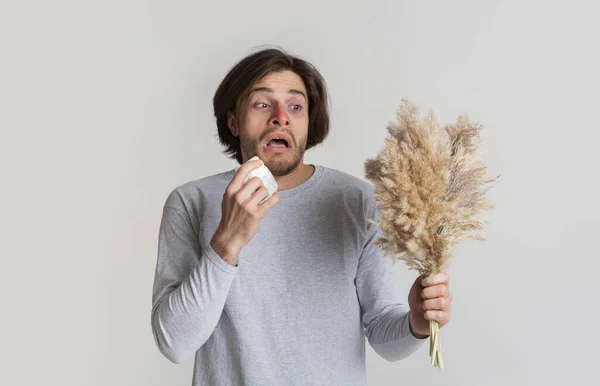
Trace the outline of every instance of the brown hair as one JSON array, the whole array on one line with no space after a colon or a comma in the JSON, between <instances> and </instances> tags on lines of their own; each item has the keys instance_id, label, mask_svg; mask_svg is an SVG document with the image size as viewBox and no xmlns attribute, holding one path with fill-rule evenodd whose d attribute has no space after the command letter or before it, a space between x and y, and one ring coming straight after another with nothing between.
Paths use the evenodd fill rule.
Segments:
<instances>
[{"instance_id":1,"label":"brown hair","mask_svg":"<svg viewBox=\"0 0 600 386\"><path fill-rule=\"evenodd\" d=\"M309 117L308 131L306 149L307 150L323 142L329 133L330 122L326 84L322 76L314 65L305 60L289 54L280 47L263 49L247 56L232 67L218 87L213 98L213 105L218 131L219 142L226 147L224 153L236 160L241 164L242 160L239 137L233 136L228 125L228 113L239 116L238 108L240 101L246 97L251 86L271 73L289 70L301 77L307 90Z\"/></svg>"}]
</instances>

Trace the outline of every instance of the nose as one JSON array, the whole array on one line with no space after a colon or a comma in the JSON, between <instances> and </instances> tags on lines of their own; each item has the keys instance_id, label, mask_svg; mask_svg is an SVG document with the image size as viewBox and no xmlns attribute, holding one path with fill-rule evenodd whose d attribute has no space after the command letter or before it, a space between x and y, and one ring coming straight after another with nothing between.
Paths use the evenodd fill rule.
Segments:
<instances>
[{"instance_id":1,"label":"nose","mask_svg":"<svg viewBox=\"0 0 600 386\"><path fill-rule=\"evenodd\" d=\"M290 124L290 120L284 108L283 108L278 104L271 118L270 122L272 125L287 126Z\"/></svg>"}]
</instances>

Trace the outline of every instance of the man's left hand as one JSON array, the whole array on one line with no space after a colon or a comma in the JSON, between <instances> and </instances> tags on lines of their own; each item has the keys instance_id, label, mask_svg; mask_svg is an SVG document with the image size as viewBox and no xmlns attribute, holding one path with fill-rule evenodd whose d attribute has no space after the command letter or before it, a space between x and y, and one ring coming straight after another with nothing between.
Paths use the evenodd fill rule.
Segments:
<instances>
[{"instance_id":1,"label":"man's left hand","mask_svg":"<svg viewBox=\"0 0 600 386\"><path fill-rule=\"evenodd\" d=\"M443 272L432 277L429 281L425 280L423 276L419 276L413 284L409 293L409 301L410 311L409 318L411 330L414 336L421 339L428 337L430 333L430 321L433 320L439 323L440 328L446 325L450 321L452 296L449 290L449 277L447 273Z\"/></svg>"}]
</instances>

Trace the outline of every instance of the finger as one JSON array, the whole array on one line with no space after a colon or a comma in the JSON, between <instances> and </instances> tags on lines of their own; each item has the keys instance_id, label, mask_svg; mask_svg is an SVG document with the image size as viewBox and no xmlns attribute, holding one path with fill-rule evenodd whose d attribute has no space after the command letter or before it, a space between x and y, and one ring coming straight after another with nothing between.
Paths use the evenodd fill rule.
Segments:
<instances>
[{"instance_id":1,"label":"finger","mask_svg":"<svg viewBox=\"0 0 600 386\"><path fill-rule=\"evenodd\" d=\"M421 292L421 295L423 299L429 299L441 297L446 297L450 294L449 293L447 286L443 284L439 285L438 285L427 287Z\"/></svg>"},{"instance_id":2,"label":"finger","mask_svg":"<svg viewBox=\"0 0 600 386\"><path fill-rule=\"evenodd\" d=\"M267 197L269 193L269 191L265 186L261 186L258 190L255 191L248 201L250 205L254 206L258 205L261 201Z\"/></svg>"},{"instance_id":3,"label":"finger","mask_svg":"<svg viewBox=\"0 0 600 386\"><path fill-rule=\"evenodd\" d=\"M247 201L252 198L257 191L264 186L261 177L253 177L241 188L235 194L236 200L239 204L243 204Z\"/></svg>"},{"instance_id":4,"label":"finger","mask_svg":"<svg viewBox=\"0 0 600 386\"><path fill-rule=\"evenodd\" d=\"M231 181L229 185L228 189L230 193L234 193L238 191L244 184L245 179L246 179L251 171L263 165L265 163L259 159L258 160L254 160L246 163L241 166L237 171Z\"/></svg>"},{"instance_id":5,"label":"finger","mask_svg":"<svg viewBox=\"0 0 600 386\"><path fill-rule=\"evenodd\" d=\"M259 204L259 210L261 214L262 215L263 215L267 212L275 205L279 202L279 194L276 190L276 192L274 192L272 196L264 202Z\"/></svg>"},{"instance_id":6,"label":"finger","mask_svg":"<svg viewBox=\"0 0 600 386\"><path fill-rule=\"evenodd\" d=\"M423 314L424 319L432 321L437 321L440 325L444 325L447 324L450 319L449 313L437 310L428 310Z\"/></svg>"},{"instance_id":7,"label":"finger","mask_svg":"<svg viewBox=\"0 0 600 386\"><path fill-rule=\"evenodd\" d=\"M427 287L442 284L448 284L449 282L449 275L445 272L441 272L428 279L423 279L421 283L424 287Z\"/></svg>"},{"instance_id":8,"label":"finger","mask_svg":"<svg viewBox=\"0 0 600 386\"><path fill-rule=\"evenodd\" d=\"M441 297L437 298L431 299L428 299L423 302L423 309L424 311L429 310L439 310L443 311L449 309L450 303L449 299Z\"/></svg>"},{"instance_id":9,"label":"finger","mask_svg":"<svg viewBox=\"0 0 600 386\"><path fill-rule=\"evenodd\" d=\"M424 312L423 317L427 320L431 320L438 321L442 318L443 314L442 311L436 310L428 310Z\"/></svg>"}]
</instances>

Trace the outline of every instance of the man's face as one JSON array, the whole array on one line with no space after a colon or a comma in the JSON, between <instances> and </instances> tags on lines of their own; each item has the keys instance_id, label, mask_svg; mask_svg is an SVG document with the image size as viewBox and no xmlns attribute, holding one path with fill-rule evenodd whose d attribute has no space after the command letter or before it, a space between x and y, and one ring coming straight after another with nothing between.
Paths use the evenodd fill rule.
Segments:
<instances>
[{"instance_id":1,"label":"man's face","mask_svg":"<svg viewBox=\"0 0 600 386\"><path fill-rule=\"evenodd\" d=\"M307 93L302 79L292 71L284 71L270 74L252 86L249 96L241 102L239 119L236 123L234 118L230 119L230 127L235 135L239 135L240 143L244 162L257 155L275 176L283 176L294 170L302 161L306 146L309 119Z\"/></svg>"}]
</instances>

